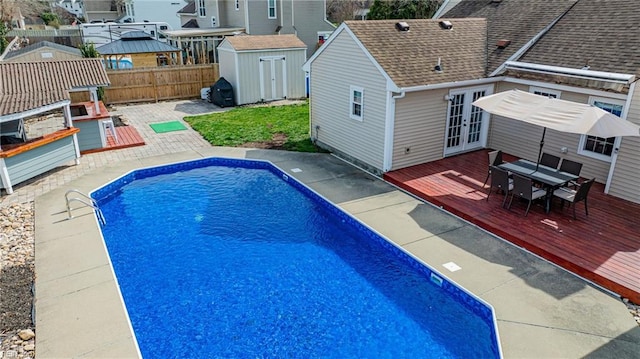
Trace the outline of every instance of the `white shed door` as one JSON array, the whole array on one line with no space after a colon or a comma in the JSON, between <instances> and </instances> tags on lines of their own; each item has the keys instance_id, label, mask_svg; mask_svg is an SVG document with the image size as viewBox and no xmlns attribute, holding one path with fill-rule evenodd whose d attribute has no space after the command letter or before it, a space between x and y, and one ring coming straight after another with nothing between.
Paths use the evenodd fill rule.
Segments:
<instances>
[{"instance_id":1,"label":"white shed door","mask_svg":"<svg viewBox=\"0 0 640 359\"><path fill-rule=\"evenodd\" d=\"M284 56L280 56L276 57L262 57L259 59L260 63L260 85L261 101L269 101L282 99L286 98L287 89L286 88L286 76L285 65L286 61Z\"/></svg>"}]
</instances>

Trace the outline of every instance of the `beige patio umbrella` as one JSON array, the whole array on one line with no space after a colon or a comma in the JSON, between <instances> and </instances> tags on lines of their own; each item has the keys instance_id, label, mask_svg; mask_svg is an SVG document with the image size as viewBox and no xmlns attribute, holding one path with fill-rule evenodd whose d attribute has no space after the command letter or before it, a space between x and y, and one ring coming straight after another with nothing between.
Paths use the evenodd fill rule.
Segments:
<instances>
[{"instance_id":1,"label":"beige patio umbrella","mask_svg":"<svg viewBox=\"0 0 640 359\"><path fill-rule=\"evenodd\" d=\"M634 124L595 106L538 95L515 89L487 96L481 97L472 104L492 114L493 114L541 126L543 130L538 157L538 164L542 151L546 129L549 128L563 132L582 134L606 138L622 136L640 136L640 126Z\"/></svg>"}]
</instances>

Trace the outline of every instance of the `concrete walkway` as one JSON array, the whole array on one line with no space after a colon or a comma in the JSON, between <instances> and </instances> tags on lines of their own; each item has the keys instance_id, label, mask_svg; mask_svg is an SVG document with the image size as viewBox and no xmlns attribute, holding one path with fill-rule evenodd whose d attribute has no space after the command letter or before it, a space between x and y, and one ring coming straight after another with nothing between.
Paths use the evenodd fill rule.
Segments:
<instances>
[{"instance_id":1,"label":"concrete walkway","mask_svg":"<svg viewBox=\"0 0 640 359\"><path fill-rule=\"evenodd\" d=\"M211 147L193 130L155 134L147 123L181 119L184 115L217 110L214 106L202 101L182 101L147 105L122 107L113 113L124 115L146 140L146 146L83 156L81 164L56 171L25 185L18 185L13 195L2 197L2 204L36 200L36 346L38 358L81 357L135 357L139 355L96 220L90 210L77 210L75 218L68 220L65 209L64 193L73 187L87 193L132 169L211 156L262 159L269 160L395 243L491 304L496 312L503 353L506 358L640 358L640 329L620 300L593 287L583 280L429 204L425 203L362 171L330 155L233 148ZM450 261L462 268L454 273L442 266ZM292 172L295 167L303 172Z\"/></svg>"}]
</instances>

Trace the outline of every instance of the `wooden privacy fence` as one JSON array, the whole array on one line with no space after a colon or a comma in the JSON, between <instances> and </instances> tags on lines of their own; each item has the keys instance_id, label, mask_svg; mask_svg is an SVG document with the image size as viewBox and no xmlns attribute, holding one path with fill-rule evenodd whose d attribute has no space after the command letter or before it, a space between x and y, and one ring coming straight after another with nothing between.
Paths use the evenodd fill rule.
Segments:
<instances>
[{"instance_id":1,"label":"wooden privacy fence","mask_svg":"<svg viewBox=\"0 0 640 359\"><path fill-rule=\"evenodd\" d=\"M102 100L106 104L112 104L146 102L156 102L164 100L169 100L195 98L200 98L202 88L209 87L215 83L219 77L219 71L218 64L206 64L202 65L170 66L151 68L116 70L107 70L111 85L105 88ZM88 92L71 93L71 103L89 101Z\"/></svg>"}]
</instances>

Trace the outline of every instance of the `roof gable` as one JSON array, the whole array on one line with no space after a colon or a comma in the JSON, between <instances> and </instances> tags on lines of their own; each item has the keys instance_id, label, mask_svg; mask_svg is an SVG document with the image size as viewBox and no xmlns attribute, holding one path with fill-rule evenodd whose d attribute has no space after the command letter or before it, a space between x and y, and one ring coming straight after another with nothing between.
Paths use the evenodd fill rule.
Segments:
<instances>
[{"instance_id":1,"label":"roof gable","mask_svg":"<svg viewBox=\"0 0 640 359\"><path fill-rule=\"evenodd\" d=\"M257 50L278 49L307 48L307 46L298 38L294 35L240 35L238 36L227 36L224 41L228 42L236 51Z\"/></svg>"},{"instance_id":2,"label":"roof gable","mask_svg":"<svg viewBox=\"0 0 640 359\"><path fill-rule=\"evenodd\" d=\"M60 51L66 52L81 57L81 53L79 49L55 43L47 41L41 41L36 43L35 43L17 50L8 52L5 56L5 60L6 60L29 53L44 48L51 48Z\"/></svg>"},{"instance_id":3,"label":"roof gable","mask_svg":"<svg viewBox=\"0 0 640 359\"><path fill-rule=\"evenodd\" d=\"M348 21L344 23L374 60L397 86L403 88L438 83L458 81L482 78L486 75L486 21L482 19L451 19L451 29L444 29L440 24L440 20L421 19L419 20L403 20L409 27L409 31L401 31L396 28L397 20L361 21ZM436 71L435 67L439 62L442 71Z\"/></svg>"},{"instance_id":4,"label":"roof gable","mask_svg":"<svg viewBox=\"0 0 640 359\"><path fill-rule=\"evenodd\" d=\"M513 56L531 40L533 39L573 6L579 0L505 0L501 1L475 0L463 0L443 15L448 18L486 18L488 23L487 37L488 45L488 68L490 74ZM505 46L498 46L499 40L506 40L510 42ZM598 11L593 15L599 15Z\"/></svg>"},{"instance_id":5,"label":"roof gable","mask_svg":"<svg viewBox=\"0 0 640 359\"><path fill-rule=\"evenodd\" d=\"M624 0L591 0L579 2L559 21L528 51L519 60L524 62L579 69L588 66L588 70L640 75L640 11L636 2Z\"/></svg>"}]
</instances>

